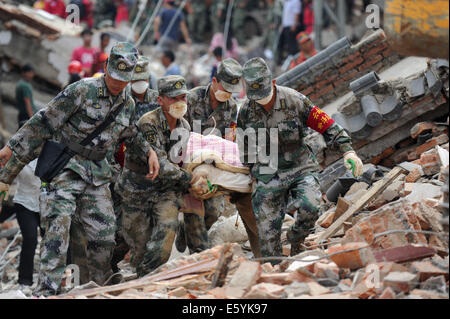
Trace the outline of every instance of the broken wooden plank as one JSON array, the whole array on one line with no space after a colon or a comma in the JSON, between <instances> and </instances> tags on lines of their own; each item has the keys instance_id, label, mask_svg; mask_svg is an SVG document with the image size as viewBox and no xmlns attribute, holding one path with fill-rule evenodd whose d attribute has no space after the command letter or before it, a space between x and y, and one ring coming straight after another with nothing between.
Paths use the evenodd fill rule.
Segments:
<instances>
[{"instance_id":1,"label":"broken wooden plank","mask_svg":"<svg viewBox=\"0 0 450 319\"><path fill-rule=\"evenodd\" d=\"M221 255L218 262L217 268L213 276L211 284L211 288L220 287L221 287L225 284L225 280L228 273L229 268L229 264L233 258L233 254L231 250L232 246L228 244L224 246L221 252Z\"/></svg>"},{"instance_id":2,"label":"broken wooden plank","mask_svg":"<svg viewBox=\"0 0 450 319\"><path fill-rule=\"evenodd\" d=\"M174 269L155 274L151 276L147 276L136 280L116 285L77 291L69 293L59 296L63 298L69 296L86 296L86 297L98 295L106 293L116 293L133 288L135 289L145 287L145 286L155 282L174 278L189 274L213 271L217 264L217 258L204 260L190 264L181 266Z\"/></svg>"},{"instance_id":3,"label":"broken wooden plank","mask_svg":"<svg viewBox=\"0 0 450 319\"><path fill-rule=\"evenodd\" d=\"M335 234L350 217L361 209L373 198L378 195L400 175L404 170L404 169L400 167L396 167L383 177L383 179L375 183L362 197L349 207L345 213L340 217L325 231L319 236L317 242L319 243L327 239L331 236Z\"/></svg>"}]
</instances>

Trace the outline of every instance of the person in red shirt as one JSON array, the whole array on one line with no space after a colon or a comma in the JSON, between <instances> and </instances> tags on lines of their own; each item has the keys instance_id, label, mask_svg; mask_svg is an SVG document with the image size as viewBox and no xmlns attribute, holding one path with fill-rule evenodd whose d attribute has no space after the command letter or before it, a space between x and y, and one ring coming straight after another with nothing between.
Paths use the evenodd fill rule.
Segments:
<instances>
[{"instance_id":1,"label":"person in red shirt","mask_svg":"<svg viewBox=\"0 0 450 319\"><path fill-rule=\"evenodd\" d=\"M64 1L62 0L46 0L44 6L44 10L49 13L56 15L62 18L66 18L66 6Z\"/></svg>"},{"instance_id":2,"label":"person in red shirt","mask_svg":"<svg viewBox=\"0 0 450 319\"><path fill-rule=\"evenodd\" d=\"M89 29L92 29L93 27L93 5L91 0L82 0L83 8L83 13L81 17L80 18L80 23L85 23Z\"/></svg>"},{"instance_id":3,"label":"person in red shirt","mask_svg":"<svg viewBox=\"0 0 450 319\"><path fill-rule=\"evenodd\" d=\"M83 41L83 46L78 47L73 51L71 61L79 61L83 67L84 77L88 77L92 76L92 67L95 61L95 57L100 49L92 47L91 43L92 39L93 32L89 29L85 29L81 34Z\"/></svg>"},{"instance_id":4,"label":"person in red shirt","mask_svg":"<svg viewBox=\"0 0 450 319\"><path fill-rule=\"evenodd\" d=\"M299 44L300 48L301 51L297 54L296 54L290 64L289 69L291 69L300 64L309 58L317 54L317 52L315 48L312 40L308 34L308 33L304 32L300 32L296 37L297 40Z\"/></svg>"},{"instance_id":5,"label":"person in red shirt","mask_svg":"<svg viewBox=\"0 0 450 319\"><path fill-rule=\"evenodd\" d=\"M305 28L305 32L309 34L313 31L314 21L314 16L312 4L312 0L304 0L303 5L303 25Z\"/></svg>"}]
</instances>

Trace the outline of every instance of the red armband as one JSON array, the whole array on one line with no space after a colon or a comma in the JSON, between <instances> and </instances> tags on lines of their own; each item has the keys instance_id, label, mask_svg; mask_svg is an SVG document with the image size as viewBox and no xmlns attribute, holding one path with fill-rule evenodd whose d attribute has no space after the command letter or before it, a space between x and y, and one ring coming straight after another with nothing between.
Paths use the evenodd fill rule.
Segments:
<instances>
[{"instance_id":1,"label":"red armband","mask_svg":"<svg viewBox=\"0 0 450 319\"><path fill-rule=\"evenodd\" d=\"M321 134L323 134L335 121L331 118L324 112L318 108L319 107L314 106L309 115L307 122L307 126L313 129Z\"/></svg>"},{"instance_id":2,"label":"red armband","mask_svg":"<svg viewBox=\"0 0 450 319\"><path fill-rule=\"evenodd\" d=\"M122 143L119 149L115 155L115 159L120 165L122 167L124 166L125 148L125 143Z\"/></svg>"}]
</instances>

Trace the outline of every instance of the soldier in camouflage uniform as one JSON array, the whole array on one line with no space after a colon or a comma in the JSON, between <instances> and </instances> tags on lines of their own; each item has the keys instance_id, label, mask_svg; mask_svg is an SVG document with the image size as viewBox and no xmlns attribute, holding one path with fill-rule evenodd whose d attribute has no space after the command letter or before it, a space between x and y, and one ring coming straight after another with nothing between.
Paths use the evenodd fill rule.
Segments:
<instances>
[{"instance_id":1,"label":"soldier in camouflage uniform","mask_svg":"<svg viewBox=\"0 0 450 319\"><path fill-rule=\"evenodd\" d=\"M160 107L142 116L138 123L139 128L158 155L161 166L159 176L151 183L143 179L144 170L137 172L136 160L132 166L127 155L124 170L117 184L116 189L127 202L123 201L123 231L134 253L132 263L137 266L137 275L142 276L150 272L169 260L178 224L178 213L181 206L182 195L187 192L192 178L191 174L174 163L170 153L173 146L179 144L178 138L171 138L171 135L180 132L184 134L184 142L186 143L189 137L190 126L183 117L186 111L186 95L187 91L184 77L178 76L166 76L158 80L158 102Z\"/></svg>"},{"instance_id":2,"label":"soldier in camouflage uniform","mask_svg":"<svg viewBox=\"0 0 450 319\"><path fill-rule=\"evenodd\" d=\"M216 76L208 86L197 87L189 91L188 98L188 112L186 117L194 132L200 133L204 135L211 133L230 140L234 140L234 129L236 125L237 115L237 108L236 101L232 98L232 93L239 93L242 89L242 66L232 58L228 58L219 63ZM201 242L201 238L208 238L204 234L218 218L224 210L225 200L225 196L219 196L204 200L205 212L205 216L204 223L197 215L189 214L184 215L184 219L186 227L186 237L187 245L191 252L199 251L198 246L203 246ZM235 194L233 198L236 202L237 206L245 225L255 255L259 255L257 244L256 226L252 212L244 208L251 206L240 201L250 200L248 196Z\"/></svg>"},{"instance_id":3,"label":"soldier in camouflage uniform","mask_svg":"<svg viewBox=\"0 0 450 319\"><path fill-rule=\"evenodd\" d=\"M148 155L149 168L152 172L151 176L156 178L158 167L156 154L135 127L135 103L125 89L132 76L138 54L136 48L129 43L118 43L111 50L110 56L106 64L106 75L96 78L87 78L70 85L49 103L46 108L39 111L15 134L0 152L0 163L4 168L1 173L0 180L8 185L25 165L39 155L45 140L49 139L64 144L76 153L66 165L41 192L40 203L41 223L44 227L45 234L41 243L39 284L35 293L49 295L58 293L65 268L71 221L74 214L81 220L86 234L90 276L96 283L103 284L110 274L110 260L114 246L115 220L109 187L112 175L110 166L105 158L105 154L123 141L132 138L139 139L142 150ZM110 125L106 128L85 147L78 143L105 121L107 114L122 106L123 107Z\"/></svg>"},{"instance_id":4,"label":"soldier in camouflage uniform","mask_svg":"<svg viewBox=\"0 0 450 319\"><path fill-rule=\"evenodd\" d=\"M158 92L148 88L149 84L150 70L149 59L144 56L139 56L134 72L131 84L131 92L135 103L136 121L144 114L158 108L157 100ZM118 271L117 265L124 257L131 246L127 243L132 242L131 237L123 233L122 225L123 214L122 209L133 210L136 205L136 196L122 198L122 194L117 192L113 188L112 192L114 203L114 208L117 220L116 245L112 259L112 265L113 271ZM135 174L139 175L139 178L135 180L135 183L143 179L147 169L147 164L145 160L145 154L142 154L139 143L135 143L132 139L129 143L125 143L125 161L124 159L125 172L119 171L115 180L122 179L135 179ZM144 186L148 184L148 179L144 179ZM139 209L144 211L148 208L143 206ZM134 190L128 189L129 193Z\"/></svg>"},{"instance_id":5,"label":"soldier in camouflage uniform","mask_svg":"<svg viewBox=\"0 0 450 319\"><path fill-rule=\"evenodd\" d=\"M123 229L124 215L126 225L135 224L144 229L149 229L149 219L142 218L142 216L147 216L150 207L149 202L149 197L153 195L150 190L144 194L143 190L147 189L150 182L145 176L147 169L145 158L139 144L132 140L125 144L125 154L124 167L119 176L116 184L114 192L119 198L119 204L116 213L118 217L118 227L122 231L117 237L123 237L127 245L117 246L113 255L113 262L117 263L121 261L128 250L124 246L130 247L132 252L132 265L137 266L133 261L142 259L143 254L143 250L136 251L135 237L144 236L148 241L149 235L145 237L146 233L137 229ZM141 55L137 62L131 85L132 94L136 105L136 120L140 119L143 115L159 107L157 101L158 92L148 88L150 72L149 65L149 59ZM140 218L138 223L130 221L131 218Z\"/></svg>"},{"instance_id":6,"label":"soldier in camouflage uniform","mask_svg":"<svg viewBox=\"0 0 450 319\"><path fill-rule=\"evenodd\" d=\"M254 180L252 196L252 204L258 227L259 240L263 256L282 256L281 229L286 209L286 204L290 194L292 198L292 203L296 211L296 222L289 230L287 236L291 246L291 256L301 252L301 244L313 227L318 217L321 193L317 175L319 167L312 150L303 142L304 130L309 127L321 133L328 145L337 147L344 155L344 161L353 160L356 168L355 176L362 174L362 163L351 147L351 140L343 128L333 121L328 115L312 104L308 98L293 89L276 85L269 69L262 58L254 58L245 63L243 70L243 75L246 85L247 99L239 113L237 137L239 143L244 142L245 152L245 163L250 169ZM278 133L278 138L266 138L266 150L270 149L269 143L278 143L278 154L269 160L261 160L260 153L254 161L249 155L255 155L254 150L261 149L265 145L257 145L256 149L248 149L250 143L244 138L241 130L252 129L258 132L258 127L269 137L269 128Z\"/></svg>"}]
</instances>

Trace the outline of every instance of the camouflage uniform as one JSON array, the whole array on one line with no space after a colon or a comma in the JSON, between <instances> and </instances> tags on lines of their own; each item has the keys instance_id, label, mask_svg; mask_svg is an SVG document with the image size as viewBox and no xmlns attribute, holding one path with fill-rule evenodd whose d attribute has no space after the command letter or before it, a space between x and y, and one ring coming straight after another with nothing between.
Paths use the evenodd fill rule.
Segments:
<instances>
[{"instance_id":1,"label":"camouflage uniform","mask_svg":"<svg viewBox=\"0 0 450 319\"><path fill-rule=\"evenodd\" d=\"M197 132L206 135L210 133L215 125L216 129L213 134L223 137L227 135L227 130L235 126L237 118L237 106L235 100L231 98L225 102L219 102L219 105L213 110L210 103L211 83L208 86L195 88L189 91L188 98L188 113L186 117L194 132ZM206 232L224 211L225 200L225 196L218 196L204 201L205 209L205 222L203 223L198 215L188 214L183 215L186 227L186 237L187 245L191 252L198 251L196 245L201 244L203 240L207 240ZM242 68L236 60L230 58L222 61L218 66L216 78L228 92L240 92L242 89L241 76L242 78ZM252 220L252 213L244 208L250 206L239 203L249 198L245 196L235 195L236 203L249 235L253 242L256 243L256 234L255 230L256 226ZM201 121L201 131L199 132L198 121ZM255 241L251 236L255 235ZM207 229L202 229L205 225Z\"/></svg>"},{"instance_id":2,"label":"camouflage uniform","mask_svg":"<svg viewBox=\"0 0 450 319\"><path fill-rule=\"evenodd\" d=\"M36 293L49 295L57 293L66 264L66 257L69 239L69 231L72 217L75 213L83 225L87 240L87 252L90 277L101 285L110 274L110 259L114 244L115 219L109 186L112 176L111 168L106 159L98 161L90 160L77 153L56 177L42 191L40 197L41 223L46 230L41 245L41 262L39 282ZM125 89L115 98L108 92L104 77L84 79L69 86L56 97L43 109L34 115L11 139L7 144L13 151L13 156L7 164L7 169L3 170L1 180L5 181L15 177L25 164L36 158L45 140L51 139L64 144L82 140L105 120L107 114L124 103L123 108L111 124L84 149L107 153L122 141L137 137L144 152L148 153L152 148L134 126L135 103ZM112 48L108 64L108 72L115 80L130 81L137 58L137 51L130 43L118 43Z\"/></svg>"},{"instance_id":3,"label":"camouflage uniform","mask_svg":"<svg viewBox=\"0 0 450 319\"><path fill-rule=\"evenodd\" d=\"M237 127L243 130L251 128L258 132L257 128L263 128L268 136L270 128L276 128L278 132L278 165L273 172L264 172L259 169L268 166L257 159L255 163L250 163L247 157L251 152L245 139L245 162L251 170L252 177L256 179L253 185L252 204L257 222L262 256L281 256L282 248L280 240L282 224L289 195L292 195L292 206L297 209L296 222L288 232L288 239L296 253L300 246L300 242L306 238L318 217L321 194L320 188L317 178L318 164L312 150L304 143L305 129L311 127L323 135L327 143L339 147L340 151L345 152L352 150L350 138L345 131L322 111L313 105L311 101L303 95L295 90L277 85L275 103L268 113L257 101L270 95L272 80L271 73L264 61L260 58L255 58L250 60L245 64L243 73L246 84L248 98L239 112ZM238 130L238 141L243 142L242 136ZM269 150L269 138L266 138L266 149Z\"/></svg>"},{"instance_id":4,"label":"camouflage uniform","mask_svg":"<svg viewBox=\"0 0 450 319\"><path fill-rule=\"evenodd\" d=\"M122 197L129 197L136 200L126 202L128 206L123 205L123 226L124 232L129 238L134 254L132 262L137 266L137 274L141 277L169 260L178 224L178 213L181 206L180 200L183 194L187 192L192 175L169 160L169 152L178 140L170 140L171 132L166 116L161 107L159 107L141 117L138 123L139 128L158 156L160 164L159 176L153 181L146 179L143 172L138 173L128 169L126 163L122 176L127 175L131 178L120 178L116 189L121 193ZM185 81L181 76L169 76L161 78L158 82L159 95L166 95L172 97L187 93ZM190 127L186 120L182 118L177 121L176 129L185 130L185 134L189 134Z\"/></svg>"},{"instance_id":5,"label":"camouflage uniform","mask_svg":"<svg viewBox=\"0 0 450 319\"><path fill-rule=\"evenodd\" d=\"M120 173L115 187L114 192L118 197L118 209L116 215L119 215L118 226L123 232L116 235L119 237L123 236L126 246L131 248L132 256L132 265L137 266L133 261L142 259L143 251L136 252L135 236L143 236L147 241L150 236L145 236L149 229L149 219L142 218L142 216L147 216L150 207L148 204L149 199L152 194L151 188L144 192L145 189L149 187L149 180L145 178L148 168L148 166L145 155L140 148L140 145L132 140L131 142L125 144L126 149L125 154L124 168ZM157 100L158 92L148 88L142 101L133 96L136 106L136 120L140 119L143 115L157 108L158 107ZM136 65L135 72L133 77L133 81L148 80L150 71L148 58L140 56ZM118 246L114 253L113 258L118 262L123 259L126 252L123 243L122 247ZM127 225L138 225L142 230L123 228L124 220ZM140 218L140 222L129 220L133 218ZM126 187L126 194L123 192Z\"/></svg>"},{"instance_id":6,"label":"camouflage uniform","mask_svg":"<svg viewBox=\"0 0 450 319\"><path fill-rule=\"evenodd\" d=\"M205 0L191 0L192 9L193 13L189 14L187 19L188 21L189 33L192 37L194 41L198 42L202 42L204 39L204 34L206 26L207 8Z\"/></svg>"}]
</instances>

